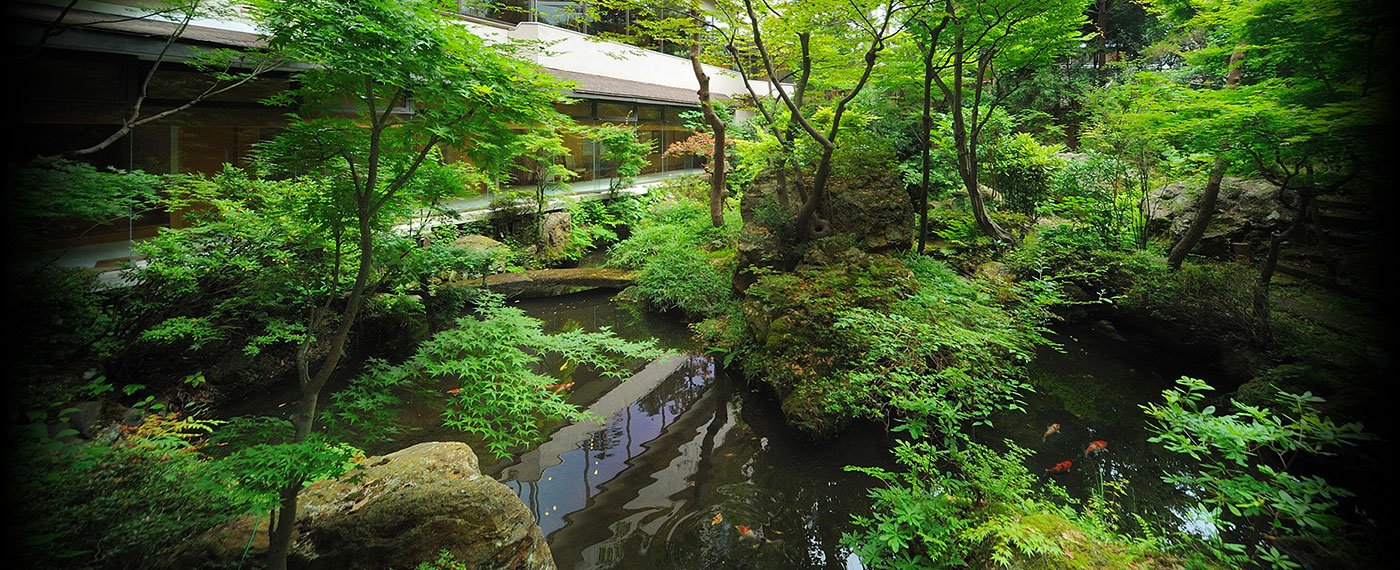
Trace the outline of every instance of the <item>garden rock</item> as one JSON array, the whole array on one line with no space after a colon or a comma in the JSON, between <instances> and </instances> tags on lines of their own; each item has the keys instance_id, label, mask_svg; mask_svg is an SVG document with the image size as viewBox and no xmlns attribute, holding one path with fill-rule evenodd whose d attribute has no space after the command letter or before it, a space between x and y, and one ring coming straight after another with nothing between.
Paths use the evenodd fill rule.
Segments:
<instances>
[{"instance_id":1,"label":"garden rock","mask_svg":"<svg viewBox=\"0 0 1400 570\"><path fill-rule=\"evenodd\" d=\"M853 178L849 181L831 180L826 207L829 213L827 217L834 230L834 235L844 235L852 237L863 250L871 252L907 248L911 242L914 234L914 212L899 176L888 172Z\"/></svg>"},{"instance_id":2,"label":"garden rock","mask_svg":"<svg viewBox=\"0 0 1400 570\"><path fill-rule=\"evenodd\" d=\"M298 502L297 533L288 562L290 568L321 569L411 568L436 560L441 550L449 551L466 569L552 570L557 567L533 514L507 486L480 472L477 457L467 444L456 442L428 442L362 461L360 466L338 479L319 481L303 489ZM246 546L250 556L260 560L265 556L268 518L265 514L259 518L246 516L210 531L180 551L168 567L216 567L237 565Z\"/></svg>"},{"instance_id":3,"label":"garden rock","mask_svg":"<svg viewBox=\"0 0 1400 570\"><path fill-rule=\"evenodd\" d=\"M1291 222L1297 200L1296 193L1291 192L1281 195L1277 186L1265 180L1250 180L1226 177L1222 181L1215 214L1205 234L1197 248L1200 253L1216 257L1230 257L1236 244L1247 244L1257 249L1267 247L1271 233ZM1154 232L1167 231L1174 242L1184 235L1189 226L1199 213L1198 198L1202 188L1201 181L1172 183L1150 192L1142 207L1149 221L1149 229Z\"/></svg>"},{"instance_id":4,"label":"garden rock","mask_svg":"<svg viewBox=\"0 0 1400 570\"><path fill-rule=\"evenodd\" d=\"M572 232L573 226L571 216L568 212L550 212L543 215L540 225L540 235L542 248L537 254L546 259L552 259L561 255L572 246Z\"/></svg>"}]
</instances>

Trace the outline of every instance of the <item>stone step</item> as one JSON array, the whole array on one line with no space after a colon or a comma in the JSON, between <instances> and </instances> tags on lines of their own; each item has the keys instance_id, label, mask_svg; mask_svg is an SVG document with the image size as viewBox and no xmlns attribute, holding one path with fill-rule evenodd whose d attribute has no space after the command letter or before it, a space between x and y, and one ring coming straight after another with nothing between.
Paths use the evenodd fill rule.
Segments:
<instances>
[{"instance_id":1,"label":"stone step","mask_svg":"<svg viewBox=\"0 0 1400 570\"><path fill-rule=\"evenodd\" d=\"M1318 212L1322 220L1323 226L1330 229L1335 227L1342 230L1373 229L1378 225L1378 220L1373 216L1371 211L1364 211L1341 208L1319 207Z\"/></svg>"},{"instance_id":2,"label":"stone step","mask_svg":"<svg viewBox=\"0 0 1400 570\"><path fill-rule=\"evenodd\" d=\"M1370 247L1374 242L1377 237L1372 234L1367 232L1353 231L1335 230L1328 228L1325 231L1329 245L1336 247Z\"/></svg>"},{"instance_id":3,"label":"stone step","mask_svg":"<svg viewBox=\"0 0 1400 570\"><path fill-rule=\"evenodd\" d=\"M1305 280L1321 285L1329 285L1330 283L1326 275L1325 270L1312 264L1280 260L1276 267L1277 274L1278 273Z\"/></svg>"},{"instance_id":4,"label":"stone step","mask_svg":"<svg viewBox=\"0 0 1400 570\"><path fill-rule=\"evenodd\" d=\"M1330 208L1359 210L1361 211L1370 210L1373 206L1370 202L1357 198L1345 196L1318 196L1314 198L1314 203L1320 208Z\"/></svg>"}]
</instances>

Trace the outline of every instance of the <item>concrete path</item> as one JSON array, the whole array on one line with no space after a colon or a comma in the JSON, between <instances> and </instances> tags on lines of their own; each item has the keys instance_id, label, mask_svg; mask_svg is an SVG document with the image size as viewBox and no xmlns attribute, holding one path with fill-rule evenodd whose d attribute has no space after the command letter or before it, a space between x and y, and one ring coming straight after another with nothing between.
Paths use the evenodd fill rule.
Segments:
<instances>
[{"instance_id":1,"label":"concrete path","mask_svg":"<svg viewBox=\"0 0 1400 570\"><path fill-rule=\"evenodd\" d=\"M139 239L132 241L121 241L73 247L60 252L37 252L33 259L45 260L58 256L57 265L67 267L90 268L109 273L116 268L115 261L129 258L132 254L132 243L143 241ZM608 179L568 184L548 194L550 209L560 209L570 200L596 200L608 197ZM492 212L489 204L500 194L484 194L469 198L449 201L447 205L459 213L460 220L443 222L440 218L432 223L460 223L489 218ZM668 179L687 175L703 173L701 168L640 176L633 185L618 191L627 194L646 194L653 187ZM533 187L511 187L511 190L531 191ZM400 228L408 228L406 223Z\"/></svg>"}]
</instances>

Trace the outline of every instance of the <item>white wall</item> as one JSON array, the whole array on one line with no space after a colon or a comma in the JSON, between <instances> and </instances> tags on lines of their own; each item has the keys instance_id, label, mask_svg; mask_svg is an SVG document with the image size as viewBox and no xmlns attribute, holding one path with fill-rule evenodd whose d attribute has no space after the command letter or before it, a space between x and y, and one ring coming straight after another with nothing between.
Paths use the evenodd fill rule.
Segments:
<instances>
[{"instance_id":1,"label":"white wall","mask_svg":"<svg viewBox=\"0 0 1400 570\"><path fill-rule=\"evenodd\" d=\"M611 41L603 41L582 33L536 22L519 23L509 34L510 39L541 42L547 45L536 56L536 62L545 67L575 72L692 90L699 89L690 60ZM711 93L728 97L747 96L747 91L738 73L711 65L704 65L705 72L711 76ZM769 86L766 82L753 82L755 91L761 95L768 94Z\"/></svg>"}]
</instances>

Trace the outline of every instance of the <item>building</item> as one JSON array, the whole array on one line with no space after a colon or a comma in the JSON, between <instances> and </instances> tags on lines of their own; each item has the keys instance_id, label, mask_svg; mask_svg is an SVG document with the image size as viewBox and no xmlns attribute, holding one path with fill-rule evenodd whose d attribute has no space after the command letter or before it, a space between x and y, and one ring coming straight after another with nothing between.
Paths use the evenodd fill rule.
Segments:
<instances>
[{"instance_id":1,"label":"building","mask_svg":"<svg viewBox=\"0 0 1400 570\"><path fill-rule=\"evenodd\" d=\"M252 47L260 42L255 26L232 4L230 13L217 19L194 19L183 33L170 42L178 27L173 19L149 13L139 0L25 0L7 4L6 37L21 89L10 90L19 116L9 128L11 139L21 141L22 157L59 154L99 142L119 129L156 61L161 63L149 83L142 117L184 104L208 88L209 76L183 64L198 49ZM651 163L644 175L695 169L694 158L664 158L664 148L689 136L679 114L698 105L697 83L689 60L664 52L675 47L660 45L651 50L595 38L588 31L624 29L631 14L607 14L598 23L587 20L581 3L571 0L502 0L491 8L461 6L454 18L487 41L540 40L553 43L549 52L535 54L535 61L556 77L577 82L571 94L578 101L559 108L582 124L635 124L643 141L652 143ZM281 70L138 128L104 150L84 157L93 164L158 173L213 173L225 163L245 165L254 144L275 135L285 124L284 109L266 106L259 101L288 87L291 70ZM593 141L571 136L566 142L573 152L568 164L584 181L611 177L610 165L600 161ZM157 227L181 224L164 213L153 213L104 234L87 236L87 242L116 241L153 234ZM742 77L727 69L706 65L713 95L721 99L748 95ZM760 93L767 93L767 83L758 80L752 85Z\"/></svg>"}]
</instances>

